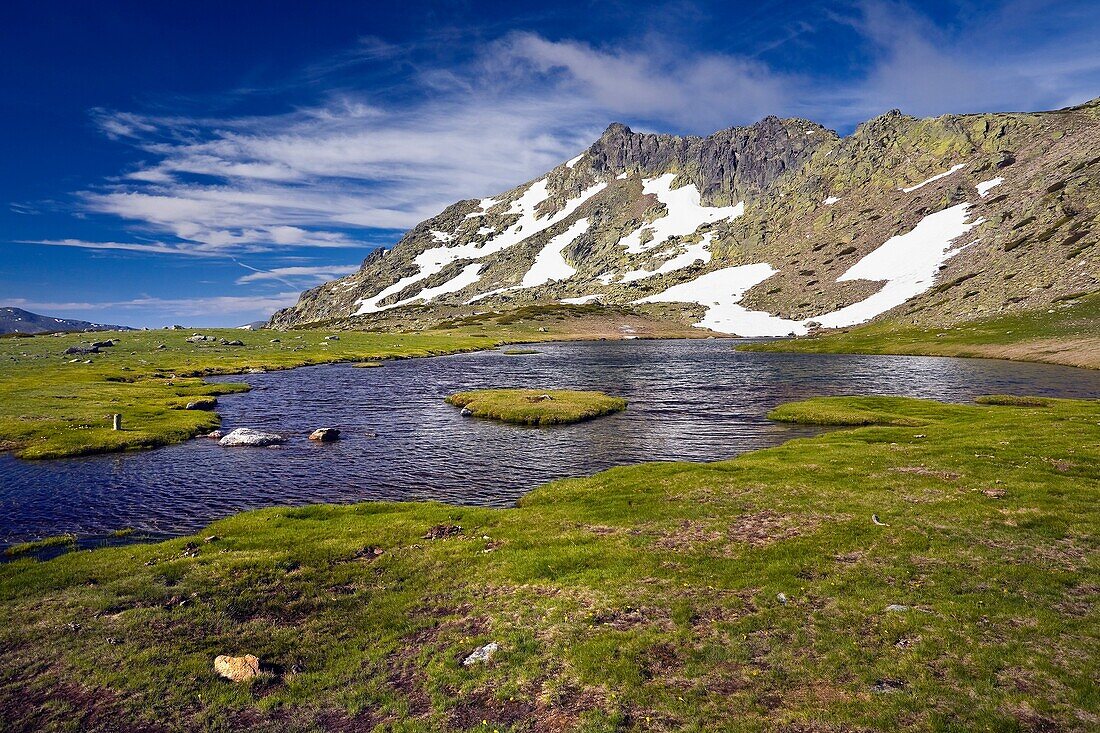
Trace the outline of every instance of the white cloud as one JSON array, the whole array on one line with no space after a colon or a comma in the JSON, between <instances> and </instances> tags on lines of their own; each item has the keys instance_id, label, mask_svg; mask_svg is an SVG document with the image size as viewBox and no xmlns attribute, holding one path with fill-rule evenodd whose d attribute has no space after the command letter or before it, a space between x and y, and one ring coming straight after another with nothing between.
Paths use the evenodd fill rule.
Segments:
<instances>
[{"instance_id":1,"label":"white cloud","mask_svg":"<svg viewBox=\"0 0 1100 733\"><path fill-rule=\"evenodd\" d=\"M295 266L275 268L268 270L261 270L253 268L254 272L236 279L237 284L243 284L268 280L284 281L304 279L314 284L319 284L329 280L353 273L359 269L359 265L332 265L330 266Z\"/></svg>"},{"instance_id":2,"label":"white cloud","mask_svg":"<svg viewBox=\"0 0 1100 733\"><path fill-rule=\"evenodd\" d=\"M98 250L118 250L160 254L177 254L195 256L211 256L212 253L180 245L161 242L154 242L148 243L134 242L91 241L76 239L65 239L61 240L22 240L18 243L80 248Z\"/></svg>"},{"instance_id":3,"label":"white cloud","mask_svg":"<svg viewBox=\"0 0 1100 733\"><path fill-rule=\"evenodd\" d=\"M635 48L614 47L601 49L575 41L551 41L532 33L516 33L499 42L492 54L496 70L522 76L533 71L554 85L559 92L572 94L597 106L605 115L662 120L695 132L708 132L745 121L751 121L784 109L805 81L773 70L757 60L717 53L698 53L670 47L655 38L647 38Z\"/></svg>"}]
</instances>

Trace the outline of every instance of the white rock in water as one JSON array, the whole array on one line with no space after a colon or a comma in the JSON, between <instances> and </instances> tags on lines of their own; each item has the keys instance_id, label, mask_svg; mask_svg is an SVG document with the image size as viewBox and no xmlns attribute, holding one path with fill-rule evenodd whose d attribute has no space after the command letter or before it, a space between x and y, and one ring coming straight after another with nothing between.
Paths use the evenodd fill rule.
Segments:
<instances>
[{"instance_id":1,"label":"white rock in water","mask_svg":"<svg viewBox=\"0 0 1100 733\"><path fill-rule=\"evenodd\" d=\"M249 428L237 428L220 439L219 445L226 446L267 446L281 443L286 440L283 436Z\"/></svg>"}]
</instances>

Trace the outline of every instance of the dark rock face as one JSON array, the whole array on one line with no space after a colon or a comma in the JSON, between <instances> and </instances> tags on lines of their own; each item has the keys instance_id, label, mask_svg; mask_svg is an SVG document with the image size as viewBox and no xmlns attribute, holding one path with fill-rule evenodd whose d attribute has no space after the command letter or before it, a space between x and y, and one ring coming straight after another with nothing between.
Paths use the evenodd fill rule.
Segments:
<instances>
[{"instance_id":1,"label":"dark rock face","mask_svg":"<svg viewBox=\"0 0 1100 733\"><path fill-rule=\"evenodd\" d=\"M735 201L763 192L786 172L800 167L820 144L837 139L835 133L815 123L796 119L784 120L768 117L753 125L726 129L704 138L636 133L620 123L612 124L589 150L593 169L617 173L635 173L647 176L668 172L677 172L698 188L704 200Z\"/></svg>"}]
</instances>

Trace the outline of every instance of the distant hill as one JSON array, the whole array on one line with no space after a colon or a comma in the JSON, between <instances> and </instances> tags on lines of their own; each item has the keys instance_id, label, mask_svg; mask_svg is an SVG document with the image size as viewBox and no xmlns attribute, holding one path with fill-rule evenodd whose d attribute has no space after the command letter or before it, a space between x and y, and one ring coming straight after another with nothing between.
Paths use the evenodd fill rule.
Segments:
<instances>
[{"instance_id":1,"label":"distant hill","mask_svg":"<svg viewBox=\"0 0 1100 733\"><path fill-rule=\"evenodd\" d=\"M58 332L106 331L113 330L135 330L127 326L93 323L88 321L58 318L36 314L19 308L9 307L1 307L0 312L0 334L22 333L27 334L34 334Z\"/></svg>"}]
</instances>

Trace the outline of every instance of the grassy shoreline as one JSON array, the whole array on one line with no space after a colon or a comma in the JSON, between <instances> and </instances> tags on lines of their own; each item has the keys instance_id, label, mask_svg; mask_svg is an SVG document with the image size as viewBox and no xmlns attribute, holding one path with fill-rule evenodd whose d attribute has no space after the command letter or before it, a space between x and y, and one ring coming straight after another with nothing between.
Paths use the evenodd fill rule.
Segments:
<instances>
[{"instance_id":1,"label":"grassy shoreline","mask_svg":"<svg viewBox=\"0 0 1100 733\"><path fill-rule=\"evenodd\" d=\"M24 558L0 567L0 613L13 622L0 626L0 714L16 730L256 729L501 730L630 730L956 730L1087 729L1100 715L1100 697L1091 682L1100 670L1100 643L1094 603L1100 512L1100 402L1061 400L955 405L901 398L822 398L780 407L773 417L817 424L863 425L710 464L660 463L619 468L538 488L512 509L481 509L428 503L270 508L223 519L192 538L73 553L43 563ZM234 685L214 676L212 658L220 654L257 654L266 672L250 684ZM501 648L486 664L462 665L465 656L492 640Z\"/></svg>"},{"instance_id":2,"label":"grassy shoreline","mask_svg":"<svg viewBox=\"0 0 1100 733\"><path fill-rule=\"evenodd\" d=\"M854 327L843 332L832 332L810 337L741 345L738 350L768 352L882 354L992 358L1056 364L1100 370L1100 292L1063 301L1047 311L1022 313L966 322L953 327L927 328L900 325L890 321Z\"/></svg>"},{"instance_id":3,"label":"grassy shoreline","mask_svg":"<svg viewBox=\"0 0 1100 733\"><path fill-rule=\"evenodd\" d=\"M636 313L569 306L542 306L501 314L488 313L472 321L434 330L402 332L337 331L321 329L278 331L243 331L239 329L202 329L108 332L0 338L0 450L10 450L23 459L54 458L149 448L183 441L216 428L220 422L215 410L185 409L187 404L249 389L246 384L206 383L202 377L342 362L370 363L388 359L435 356L495 348L503 345L591 339L618 339L631 332L642 338L705 337L689 326L663 322ZM114 338L120 342L93 354L64 354L65 349ZM112 413L123 415L123 431L110 430ZM213 340L190 344L185 340L194 333L209 335ZM221 343L242 340L241 347Z\"/></svg>"},{"instance_id":4,"label":"grassy shoreline","mask_svg":"<svg viewBox=\"0 0 1100 733\"><path fill-rule=\"evenodd\" d=\"M64 335L0 340L0 445L22 458L52 458L147 448L183 441L216 428L220 421L209 399L249 390L245 383L207 383L202 377L284 369L320 364L434 356L494 348L511 340L546 340L546 335L520 328L494 334L460 331L407 334L356 333L316 331L244 332L234 329L203 329L196 331L150 331ZM94 354L65 355L65 349L113 337L120 343ZM121 413L123 430L111 430L111 413ZM188 343L193 332L211 336L215 341ZM244 341L243 347L221 344L235 339ZM207 409L186 409L188 404Z\"/></svg>"}]
</instances>

